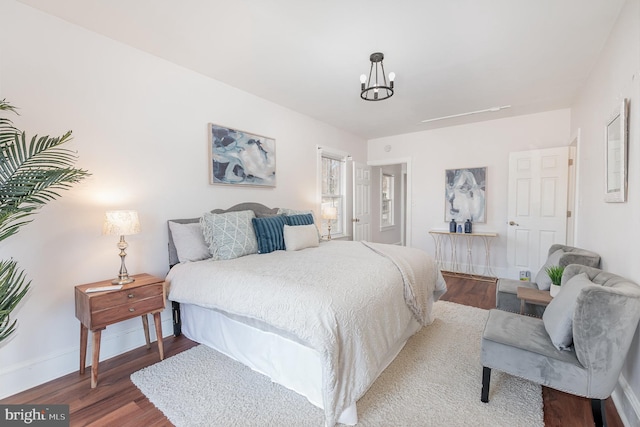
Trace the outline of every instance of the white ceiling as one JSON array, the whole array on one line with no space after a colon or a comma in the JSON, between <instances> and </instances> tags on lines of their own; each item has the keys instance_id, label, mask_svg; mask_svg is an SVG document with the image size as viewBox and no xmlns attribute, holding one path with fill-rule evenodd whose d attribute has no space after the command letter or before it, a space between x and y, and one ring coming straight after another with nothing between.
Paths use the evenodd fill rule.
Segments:
<instances>
[{"instance_id":1,"label":"white ceiling","mask_svg":"<svg viewBox=\"0 0 640 427\"><path fill-rule=\"evenodd\" d=\"M476 121L569 107L595 63L625 0L271 0L18 0L24 3L101 34L368 139ZM366 102L359 98L359 76L369 71L369 54L377 51L384 52L386 72L396 72L396 90L393 98L378 102ZM420 120L479 110L501 105L513 105L507 110L427 123Z\"/></svg>"}]
</instances>

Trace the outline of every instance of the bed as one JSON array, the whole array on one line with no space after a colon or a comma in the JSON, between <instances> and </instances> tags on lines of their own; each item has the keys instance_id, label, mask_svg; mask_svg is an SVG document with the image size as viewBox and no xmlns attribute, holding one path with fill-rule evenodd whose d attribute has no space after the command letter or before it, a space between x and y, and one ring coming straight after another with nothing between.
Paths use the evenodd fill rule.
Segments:
<instances>
[{"instance_id":1,"label":"bed","mask_svg":"<svg viewBox=\"0 0 640 427\"><path fill-rule=\"evenodd\" d=\"M304 396L313 404L324 409L326 426L333 426L338 422L351 425L357 424L356 402L401 350L409 337L433 321L431 306L446 290L446 285L432 258L418 249L364 242L336 241L319 241L317 233L310 247L300 247L298 238L304 231L310 243L310 224L284 225L287 250L261 251L223 259L197 259L205 255L202 247L194 251L195 257L180 259L180 252L184 252L184 235L177 236L178 224L188 227L197 235L200 219L169 220L169 256L172 267L167 277L168 297L174 306L174 332L211 347L270 377L274 381ZM245 203L226 210L214 210L208 217L219 219L228 215L250 215L255 221L258 243L262 233L257 225L263 222L294 221L310 217L289 210L271 209L259 204ZM216 239L223 240L238 231L227 224L205 239L205 245ZM207 223L203 222L203 234L207 234ZM209 247L216 255L218 248Z\"/></svg>"}]
</instances>

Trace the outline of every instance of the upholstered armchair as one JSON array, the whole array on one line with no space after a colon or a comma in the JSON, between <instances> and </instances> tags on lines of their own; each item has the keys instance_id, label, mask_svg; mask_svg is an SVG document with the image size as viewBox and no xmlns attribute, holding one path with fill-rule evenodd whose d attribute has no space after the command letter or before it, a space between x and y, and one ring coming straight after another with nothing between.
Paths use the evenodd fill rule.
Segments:
<instances>
[{"instance_id":1,"label":"upholstered armchair","mask_svg":"<svg viewBox=\"0 0 640 427\"><path fill-rule=\"evenodd\" d=\"M574 247L558 244L554 244L549 248L547 260L530 282L503 278L498 279L496 290L496 308L506 311L515 312L520 312L521 302L517 297L517 287L524 287L535 288L543 290L549 290L551 283L545 268L556 265L564 267L571 264L578 264L598 268L600 265L600 256L596 253L586 250ZM544 311L544 307L531 305L525 305L525 314L533 315L540 317Z\"/></svg>"},{"instance_id":2,"label":"upholstered armchair","mask_svg":"<svg viewBox=\"0 0 640 427\"><path fill-rule=\"evenodd\" d=\"M481 402L488 402L491 369L495 369L565 392L591 399L595 425L605 425L604 400L611 395L617 381L640 319L640 286L625 278L593 268L579 265L570 265L565 268L560 292L551 302L544 313L542 319L498 310L490 310L481 341L481 360L483 372Z\"/></svg>"}]
</instances>

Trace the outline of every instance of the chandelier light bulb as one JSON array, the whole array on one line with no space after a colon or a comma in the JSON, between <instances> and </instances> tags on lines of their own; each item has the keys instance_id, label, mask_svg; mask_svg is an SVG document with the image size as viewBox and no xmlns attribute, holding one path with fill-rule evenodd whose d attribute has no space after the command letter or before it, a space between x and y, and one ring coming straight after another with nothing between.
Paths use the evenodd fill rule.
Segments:
<instances>
[{"instance_id":1,"label":"chandelier light bulb","mask_svg":"<svg viewBox=\"0 0 640 427\"><path fill-rule=\"evenodd\" d=\"M367 83L366 82L367 76L364 74L363 73L360 77L360 82L363 84Z\"/></svg>"},{"instance_id":2,"label":"chandelier light bulb","mask_svg":"<svg viewBox=\"0 0 640 427\"><path fill-rule=\"evenodd\" d=\"M389 79L392 83L394 81L396 76L394 72L390 72L389 75Z\"/></svg>"}]
</instances>

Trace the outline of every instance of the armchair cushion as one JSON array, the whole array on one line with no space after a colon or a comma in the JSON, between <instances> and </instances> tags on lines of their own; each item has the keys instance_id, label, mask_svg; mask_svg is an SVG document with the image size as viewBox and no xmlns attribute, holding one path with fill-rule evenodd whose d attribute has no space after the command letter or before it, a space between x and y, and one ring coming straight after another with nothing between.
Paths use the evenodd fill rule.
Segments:
<instances>
[{"instance_id":1,"label":"armchair cushion","mask_svg":"<svg viewBox=\"0 0 640 427\"><path fill-rule=\"evenodd\" d=\"M546 261L537 274L535 278L535 282L540 290L549 290L552 283L550 278L546 270L548 267L557 266L559 265L560 258L565 254L565 250L559 249L549 255Z\"/></svg>"},{"instance_id":2,"label":"armchair cushion","mask_svg":"<svg viewBox=\"0 0 640 427\"><path fill-rule=\"evenodd\" d=\"M585 272L574 276L563 285L560 292L550 303L544 312L542 317L545 328L554 346L559 350L570 350L573 343L573 315L579 293L586 286L593 285Z\"/></svg>"}]
</instances>

